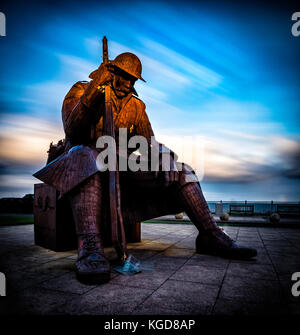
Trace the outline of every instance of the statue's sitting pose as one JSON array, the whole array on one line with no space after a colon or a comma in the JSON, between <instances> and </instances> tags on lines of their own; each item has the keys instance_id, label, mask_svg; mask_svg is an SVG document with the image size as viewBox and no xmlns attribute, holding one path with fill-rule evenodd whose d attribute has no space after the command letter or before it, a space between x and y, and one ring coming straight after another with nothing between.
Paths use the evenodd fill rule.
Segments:
<instances>
[{"instance_id":1,"label":"statue's sitting pose","mask_svg":"<svg viewBox=\"0 0 300 335\"><path fill-rule=\"evenodd\" d=\"M53 186L59 191L61 196L68 197L72 208L78 239L78 258L76 264L78 279L99 283L107 282L110 278L110 265L104 254L101 235L104 229L114 229L106 222L111 222L113 214L109 202L111 179L108 183L109 172L103 172L96 161L100 151L96 146L97 139L105 134L104 130L106 101L105 87L111 87L110 99L116 140L120 128L125 128L129 138L135 135L143 136L147 141L150 150L154 134L145 110L145 105L137 96L134 86L137 79L145 80L141 77L142 66L138 57L131 53L122 53L107 64L101 64L99 68L90 74L91 82L77 82L66 95L62 108L62 118L66 136L64 153L50 162L41 170L35 174L37 178ZM117 205L120 216L120 205L124 225L168 214L174 214L185 211L199 232L196 242L196 252L231 258L247 259L257 255L256 250L238 245L218 227L209 209L196 176L192 179L194 172L183 163L179 172L176 154L170 153L170 171L118 171L117 185L120 189L120 198ZM159 162L161 162L164 150L160 150ZM122 236L121 228L119 224L118 231Z\"/></svg>"}]
</instances>

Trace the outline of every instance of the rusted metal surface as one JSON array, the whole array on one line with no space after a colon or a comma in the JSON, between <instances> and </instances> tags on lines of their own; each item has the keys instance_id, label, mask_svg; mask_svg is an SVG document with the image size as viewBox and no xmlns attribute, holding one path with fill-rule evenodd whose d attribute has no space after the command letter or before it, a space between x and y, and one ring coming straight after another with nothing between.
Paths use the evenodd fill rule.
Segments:
<instances>
[{"instance_id":1,"label":"rusted metal surface","mask_svg":"<svg viewBox=\"0 0 300 335\"><path fill-rule=\"evenodd\" d=\"M77 248L77 240L75 232L75 228L72 215L71 208L67 201L63 199L59 201L57 199L57 190L53 187L49 185L40 183L42 184L34 184L34 232L35 244L56 251L72 250Z\"/></svg>"},{"instance_id":2,"label":"rusted metal surface","mask_svg":"<svg viewBox=\"0 0 300 335\"><path fill-rule=\"evenodd\" d=\"M36 243L44 244L56 249L59 247L53 241L58 237L59 225L64 226L62 236L66 237L65 230L71 221L64 217L68 212L67 205L60 218L60 205L65 199L69 199L72 206L79 247L78 249L77 274L86 274L84 268L92 266L87 272L92 276L108 275L108 268L101 270L101 260L105 262L102 247L103 242L113 242L119 255L126 250L125 234L129 242L133 236L140 241L140 222L155 217L185 211L198 229L199 233L196 244L198 252L236 257L250 258L256 255L256 250L245 247L240 247L219 229L209 209L194 171L184 165L182 171L178 172L175 163L177 157L173 152L171 160L173 168L169 171L150 172L140 171L100 172L96 163L96 158L99 152L96 148L96 140L103 135L109 135L116 138L120 128L125 128L129 136L139 135L145 137L150 149L151 139L154 134L145 109L145 105L136 95L134 84L137 79L143 80L141 75L142 67L138 57L130 53L121 54L112 61L108 61L107 41L104 37L103 50L103 63L90 74L91 82L77 82L66 95L62 108L62 118L66 136L63 143L64 153L53 160L54 155L48 159L49 163L46 167L36 173L35 176L51 186L36 186L37 199L45 199L35 204ZM92 262L89 263L91 245L95 247L95 257L99 259L99 267L93 271ZM186 180L187 175L195 177L192 182ZM59 191L60 200L56 199ZM160 158L159 165L163 164ZM161 157L163 152L159 149Z\"/></svg>"},{"instance_id":3,"label":"rusted metal surface","mask_svg":"<svg viewBox=\"0 0 300 335\"><path fill-rule=\"evenodd\" d=\"M65 251L77 249L77 239L75 231L75 225L70 204L66 198L58 199L58 191L53 187L44 183L34 184L34 232L35 244L54 251ZM126 217L126 221L125 230L126 238L129 243L140 242L141 240L141 222L131 221ZM103 241L103 245L107 247L112 245L111 232L109 222L105 222L101 227L101 234ZM104 213L102 216L102 221L106 220Z\"/></svg>"},{"instance_id":4,"label":"rusted metal surface","mask_svg":"<svg viewBox=\"0 0 300 335\"><path fill-rule=\"evenodd\" d=\"M91 82L77 82L66 95L62 108L62 116L66 139L55 146L50 146L48 160L48 165L33 175L59 191L60 199L69 198L73 193L75 198L82 186L97 174L101 174L99 185L101 189L101 198L92 200L95 210L97 206L102 208L101 217L96 220L101 227L101 233L107 242L111 240L118 246L117 241L121 242L119 250L126 250L125 233L128 240L140 240L140 221L162 215L181 211L182 207L173 190L165 187L163 178L159 178L155 172L122 173L111 171L104 173L99 171L96 161L99 150L95 148L96 140L103 135L108 135L115 138L120 128L128 129L128 136L140 135L146 138L149 144L154 133L145 110L145 104L135 95L134 84L137 79L143 80L141 75L142 65L136 54L125 53L118 56L111 62L108 58L107 41L104 36L103 43L103 62L98 69L90 74ZM75 203L71 201L74 215L82 221L89 221L95 214L82 204L81 213L74 213ZM63 147L65 151L56 158ZM108 231L112 235L111 239L108 235ZM91 193L98 193L90 189ZM81 225L77 222L76 227Z\"/></svg>"}]
</instances>

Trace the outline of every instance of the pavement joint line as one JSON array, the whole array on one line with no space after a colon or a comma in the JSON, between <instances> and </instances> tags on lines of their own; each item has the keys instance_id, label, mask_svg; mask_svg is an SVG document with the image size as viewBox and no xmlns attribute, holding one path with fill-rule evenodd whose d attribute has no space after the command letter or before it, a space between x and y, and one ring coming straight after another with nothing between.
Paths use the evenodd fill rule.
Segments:
<instances>
[{"instance_id":1,"label":"pavement joint line","mask_svg":"<svg viewBox=\"0 0 300 335\"><path fill-rule=\"evenodd\" d=\"M162 282L162 284L155 289L151 294L144 299L141 303L136 306L133 310L134 311L141 305L149 298L161 287L163 286L166 281L171 280L173 280L169 278L172 276L179 270L187 263L189 259L191 259L193 255L191 255L191 256L187 258L185 262L175 270L170 275L166 280ZM178 311L179 310L173 309L174 311Z\"/></svg>"},{"instance_id":2,"label":"pavement joint line","mask_svg":"<svg viewBox=\"0 0 300 335\"><path fill-rule=\"evenodd\" d=\"M58 291L60 290L51 289L39 286L37 286L40 290L49 291L49 293L54 291L60 293L61 293L69 295L72 295L75 296L71 298L75 298L79 296L78 294L72 292Z\"/></svg>"},{"instance_id":3,"label":"pavement joint line","mask_svg":"<svg viewBox=\"0 0 300 335\"><path fill-rule=\"evenodd\" d=\"M298 244L294 242L292 242L287 238L283 235L283 239L284 237L289 243L290 244L298 250L300 251L300 247L299 244ZM282 236L282 233L281 234Z\"/></svg>"},{"instance_id":4,"label":"pavement joint line","mask_svg":"<svg viewBox=\"0 0 300 335\"><path fill-rule=\"evenodd\" d=\"M173 308L168 308L168 310L172 310L178 312L183 312L184 310L177 308L179 309ZM133 312L135 311L138 306L139 306L147 300L154 292L149 296L140 304L135 308L131 311ZM176 282L177 281L178 283L178 280L172 279L171 280L170 278L165 281L166 282L168 280ZM204 285L210 285L208 284L201 284ZM210 313L211 315L211 310ZM199 284L198 282L197 284ZM216 286L215 284L214 286Z\"/></svg>"},{"instance_id":5,"label":"pavement joint line","mask_svg":"<svg viewBox=\"0 0 300 335\"><path fill-rule=\"evenodd\" d=\"M35 264L31 266L30 266L27 268L25 269L33 269L42 265L45 265L49 263L56 262L56 261L64 259L70 257L70 255L68 256L63 256L63 257L52 260L50 260L44 263L39 264ZM26 270L25 271L26 273Z\"/></svg>"},{"instance_id":6,"label":"pavement joint line","mask_svg":"<svg viewBox=\"0 0 300 335\"><path fill-rule=\"evenodd\" d=\"M45 287L39 285L41 285L49 281L60 278L61 277L65 276L69 274L74 271L72 271L62 274L59 275L45 280L35 285L41 288L45 288ZM68 291L63 291L63 290L47 288L45 289L61 292L66 293L70 293L78 295L83 295L91 291L94 287L92 287L87 291L86 292L79 294L81 293L75 293Z\"/></svg>"},{"instance_id":7,"label":"pavement joint line","mask_svg":"<svg viewBox=\"0 0 300 335\"><path fill-rule=\"evenodd\" d=\"M221 282L219 286L219 288L215 301L211 310L210 315L213 315L215 307L220 295L223 285L225 278L226 277L229 266L230 265L232 261L230 259L229 261L224 272L224 274ZM240 230L241 229L238 229L236 235L236 239L238 239L239 234Z\"/></svg>"},{"instance_id":8,"label":"pavement joint line","mask_svg":"<svg viewBox=\"0 0 300 335\"><path fill-rule=\"evenodd\" d=\"M91 291L89 290L86 292L79 294L81 293L76 293L69 291L65 291L53 288L47 288L42 286L36 285L39 287L37 288L44 289L50 291L55 292L74 295L74 296L73 298L72 296L70 300L74 298L78 297L87 293ZM93 289L92 287L91 289Z\"/></svg>"},{"instance_id":9,"label":"pavement joint line","mask_svg":"<svg viewBox=\"0 0 300 335\"><path fill-rule=\"evenodd\" d=\"M34 287L45 288L41 286L40 285L51 280L56 279L65 275L69 274L70 272L67 273L65 273L59 274L50 278L48 278L37 283L34 283L30 285L19 290L19 291L23 291ZM23 272L21 269L20 271L16 271L19 272ZM26 273L25 271L25 274L29 274L31 273ZM65 292L64 290L63 292Z\"/></svg>"},{"instance_id":10,"label":"pavement joint line","mask_svg":"<svg viewBox=\"0 0 300 335\"><path fill-rule=\"evenodd\" d=\"M123 288L126 287L137 288L139 289L150 290L153 292L150 295L150 296L157 290L153 288L141 287L141 286L137 284L136 286L131 284L130 285L126 284L122 284L116 283L112 281L110 281L109 284ZM101 285L96 285L98 286L92 289L94 289L98 287L101 287ZM148 295L147 297L149 297Z\"/></svg>"},{"instance_id":11,"label":"pavement joint line","mask_svg":"<svg viewBox=\"0 0 300 335\"><path fill-rule=\"evenodd\" d=\"M186 282L191 283L204 285L211 286L216 287L214 286L219 286L219 284L214 284L205 282L195 281L190 280L186 279L183 280L175 278L169 278L169 280L181 282Z\"/></svg>"},{"instance_id":12,"label":"pavement joint line","mask_svg":"<svg viewBox=\"0 0 300 335\"><path fill-rule=\"evenodd\" d=\"M164 249L159 250L158 252L161 253L159 252L164 252L166 250L170 247L174 245L180 241L178 241L172 244L169 245L171 246L169 246ZM145 242L145 243L141 245L146 245L147 247L147 244L150 244L154 241L156 241L154 240L153 240L149 242ZM158 239L155 239L157 240L160 239L159 237ZM159 241L158 243L160 243ZM166 244L168 244L167 242Z\"/></svg>"},{"instance_id":13,"label":"pavement joint line","mask_svg":"<svg viewBox=\"0 0 300 335\"><path fill-rule=\"evenodd\" d=\"M25 243L17 243L17 239L9 239L9 234L6 234L7 239L1 238L0 241L3 241L3 252L7 244L11 249L0 255L1 259L7 259L7 264L14 263L20 256L24 258L25 268L13 270L17 275L12 284L16 285L19 277L22 279L22 274L29 275L28 279L28 283L21 283L16 290L15 294L26 297L29 293L29 297L36 294L47 297L50 292L56 292L63 298L64 302L58 303L57 306L67 306L70 302L88 294L92 296L94 289L100 288L100 285L85 287L82 290L74 284L74 290L66 291L64 289L68 283L69 276L73 278L74 269L70 266L72 261L69 257L74 257L75 253L69 253L59 256L58 253L44 253L39 249L48 250L43 248L37 247L24 234L19 234L17 238ZM277 305L278 312L286 311L289 315L295 312L291 306L294 302L290 300L291 293L289 290L289 277L294 263L296 264L299 247L298 241L300 237L300 231L288 227L284 228L273 228L273 231L265 227L257 227L249 228L243 227L228 229L228 234L239 239L247 240L255 237L261 245L258 249L263 257L259 263L251 262L249 266L247 261L247 268L244 276L238 273L237 277L246 278L247 274L251 274L251 264L265 266L268 259L268 265L265 270L276 273L269 279L264 279L264 270L261 274L260 268L258 268L257 279L253 279L254 284L256 283L266 282L267 287L273 287L279 296L278 307ZM222 300L236 301L235 296L222 298L221 293L227 277L230 265L236 262L235 260L230 260L222 266L223 271L223 275L216 284L202 282L193 280L171 279L178 271L183 271L182 269L195 255L194 248L188 247L178 248L181 249L187 249L191 252L184 253L184 257L179 257L176 250L171 255L163 255L169 250L177 249L176 244L185 240L191 245L196 232L189 229L183 229L181 235L181 229L177 224L173 230L159 226L153 234L157 234L156 239L166 239L166 242L158 242L167 244L165 249L156 250L149 254L147 250L140 250L142 255L149 255L141 261L148 261L156 257L165 258L164 261L170 258L174 259L175 268L168 269L166 276L162 272L158 279L158 286L146 287L142 287L146 292L146 296L141 297L142 301L134 303L128 312L131 314L143 312L151 312L155 311L155 307L144 305L147 300L168 281L178 285L184 289L184 282L202 285L215 288L212 300L209 304L205 304L205 314L214 314ZM115 283L111 281L113 287L128 287L129 292L135 288L141 288L140 286L131 286ZM175 307L169 305L170 314L173 311L186 312L184 305ZM48 285L42 286L48 282L60 283L60 279L65 277L63 285ZM42 276L37 281L35 277L39 275L39 267L45 268ZM55 271L51 274L52 265L59 270L61 266L63 271ZM172 295L172 289L169 293L169 285L163 290ZM153 271L161 272L165 268L159 267ZM295 258L295 262L292 260L288 260L289 254ZM250 302L246 304L256 305L260 303ZM168 237L174 239L174 241L167 242ZM279 263L279 268L277 262L282 262L283 269ZM151 244L150 239L144 245ZM152 224L148 224L149 232ZM175 258L180 258L181 260L177 262ZM46 311L46 314L51 314L51 311ZM285 266L285 259L287 259L287 266ZM150 285L151 283L151 273L150 275ZM26 295L26 290L30 291ZM40 291L36 292L35 288Z\"/></svg>"},{"instance_id":14,"label":"pavement joint line","mask_svg":"<svg viewBox=\"0 0 300 335\"><path fill-rule=\"evenodd\" d=\"M265 249L268 256L272 265L274 271L276 275L278 284L279 284L280 290L280 301L283 300L286 305L288 301L286 297L284 297L284 289L279 278L279 275L272 259L264 242L263 238L262 237L262 242L264 246L264 250ZM260 232L259 230L259 235L261 236Z\"/></svg>"}]
</instances>

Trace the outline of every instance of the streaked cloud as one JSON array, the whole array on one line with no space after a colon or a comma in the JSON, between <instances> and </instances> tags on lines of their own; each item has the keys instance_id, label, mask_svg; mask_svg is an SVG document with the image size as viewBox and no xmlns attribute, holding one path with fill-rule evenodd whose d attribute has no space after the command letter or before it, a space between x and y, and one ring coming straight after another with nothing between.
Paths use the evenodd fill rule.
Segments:
<instances>
[{"instance_id":1,"label":"streaked cloud","mask_svg":"<svg viewBox=\"0 0 300 335\"><path fill-rule=\"evenodd\" d=\"M28 116L22 115L6 114L8 115L2 115L0 128L1 134L0 156L2 162L5 162L9 166L10 164L15 165L19 164L24 165L44 165L47 158L47 152L50 142L56 142L64 137L62 126L60 123L55 123Z\"/></svg>"},{"instance_id":2,"label":"streaked cloud","mask_svg":"<svg viewBox=\"0 0 300 335\"><path fill-rule=\"evenodd\" d=\"M95 62L90 62L82 58L71 55L65 54L56 54L56 56L60 62L60 66L61 70L60 77L65 78L69 80L75 81L84 80L90 80L88 76L93 71L98 68L100 64L94 63Z\"/></svg>"},{"instance_id":3,"label":"streaked cloud","mask_svg":"<svg viewBox=\"0 0 300 335\"><path fill-rule=\"evenodd\" d=\"M281 199L298 199L300 195L299 172L299 99L300 77L296 72L300 46L296 39L286 38L287 24L283 13L276 12L277 21L273 19L274 14L256 6L240 19L241 9L221 4L217 12L213 5L203 4L134 1L131 6L116 1L113 8L106 4L63 3L59 8L54 4L27 4L29 20L20 12L18 18L14 23L14 30L22 29L23 34L9 34L6 38L6 49L1 50L2 62L0 98L1 129L1 146L2 174L6 179L4 192L17 192L18 184L20 192L24 192L29 183L31 171L44 164L49 143L64 137L61 122L61 107L64 96L77 80L88 80L89 73L98 67L101 61L101 39L104 34L108 36L110 59L127 50L137 54L143 62L143 75L148 83L137 82L136 86L139 96L146 104L148 114L157 138L179 154L180 159L204 171L204 185L211 199L216 195L220 198L246 197L247 191L259 198L266 196ZM13 2L13 12L17 14L17 2ZM15 175L15 184L11 178L7 175ZM36 24L32 28L33 16ZM201 156L199 168L197 159ZM256 22L264 22L263 27Z\"/></svg>"},{"instance_id":4,"label":"streaked cloud","mask_svg":"<svg viewBox=\"0 0 300 335\"><path fill-rule=\"evenodd\" d=\"M186 82L190 84L195 89L208 88L212 88L217 86L221 83L222 79L221 75L204 66L200 63L198 63L189 58L186 57L152 40L147 39L143 39L142 43L147 51L147 53L155 55L156 59L160 59L162 61L167 64L171 64L173 68L177 69L186 76ZM161 76L165 75L161 72Z\"/></svg>"},{"instance_id":5,"label":"streaked cloud","mask_svg":"<svg viewBox=\"0 0 300 335\"><path fill-rule=\"evenodd\" d=\"M163 132L157 134L157 139L178 154L179 161L185 162L192 166L196 171L201 180L208 182L223 183L249 183L272 178L281 177L299 176L299 171L297 159L299 156L300 139L293 140L285 137L277 137L271 136L259 137L250 133L233 133L234 136L221 137L207 134L181 135L167 135ZM239 137L238 146L236 145L237 141L237 136Z\"/></svg>"}]
</instances>

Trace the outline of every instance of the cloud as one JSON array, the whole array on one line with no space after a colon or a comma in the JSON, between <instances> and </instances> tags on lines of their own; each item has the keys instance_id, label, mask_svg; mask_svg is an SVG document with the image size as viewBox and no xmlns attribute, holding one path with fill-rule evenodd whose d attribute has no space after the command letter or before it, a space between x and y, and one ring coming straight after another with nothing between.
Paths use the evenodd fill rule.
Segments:
<instances>
[{"instance_id":1,"label":"cloud","mask_svg":"<svg viewBox=\"0 0 300 335\"><path fill-rule=\"evenodd\" d=\"M82 58L73 56L74 55L63 54L57 53L56 55L57 57L60 61L61 72L60 76L64 78L68 78L68 81L91 80L88 77L90 73L99 67L100 63L100 61L98 65L97 63L88 61Z\"/></svg>"},{"instance_id":2,"label":"cloud","mask_svg":"<svg viewBox=\"0 0 300 335\"><path fill-rule=\"evenodd\" d=\"M238 124L238 127L246 123L253 122L257 123L261 122L265 123L268 116L270 112L269 108L263 104L259 102L255 101L240 100L216 94L211 97L204 99L200 103L193 105L193 110L189 113L198 114L198 118L203 121L207 121L211 120L215 122L216 125L219 125L222 121L225 125L227 123Z\"/></svg>"},{"instance_id":3,"label":"cloud","mask_svg":"<svg viewBox=\"0 0 300 335\"><path fill-rule=\"evenodd\" d=\"M40 117L40 119L57 120L61 119L61 108L64 97L67 93L72 85L68 82L57 80L42 82L37 84L31 85L24 87L24 92L20 100L21 103L26 106L26 112L30 115L36 117Z\"/></svg>"},{"instance_id":4,"label":"cloud","mask_svg":"<svg viewBox=\"0 0 300 335\"><path fill-rule=\"evenodd\" d=\"M18 197L23 196L28 193L33 193L34 183L38 182L37 181L37 180L29 174L25 174L24 173L20 174L2 174L0 177L1 177L0 182L0 197Z\"/></svg>"},{"instance_id":5,"label":"cloud","mask_svg":"<svg viewBox=\"0 0 300 335\"><path fill-rule=\"evenodd\" d=\"M141 38L142 47L136 48L132 48L113 41L109 42L110 50L110 54L114 57L121 53L129 51L137 55L142 61L144 77L148 81L153 85L159 87L164 87L169 94L173 90L174 92L181 88L193 87L194 90L205 90L214 88L219 86L222 80L222 76L214 71L191 59L177 53L169 48L167 48L156 42L145 38ZM92 40L88 43L92 44Z\"/></svg>"},{"instance_id":6,"label":"cloud","mask_svg":"<svg viewBox=\"0 0 300 335\"><path fill-rule=\"evenodd\" d=\"M293 140L279 136L274 136L272 139L272 143L279 156L284 163L283 168L284 173L287 177L292 178L300 178L300 168L299 164L300 160L300 140Z\"/></svg>"},{"instance_id":7,"label":"cloud","mask_svg":"<svg viewBox=\"0 0 300 335\"><path fill-rule=\"evenodd\" d=\"M156 138L178 154L179 160L192 166L200 178L204 177L204 181L210 182L233 183L231 182L250 183L276 176L289 176L297 168L296 158L299 153L299 142L285 137L273 136L262 137L249 133L234 131L225 131L226 135L221 130L221 135L199 134L185 135L189 133L185 128L180 131L160 129L157 134ZM31 169L43 166L46 160L46 152L51 141L55 142L64 137L62 126L59 124L31 117L7 114L2 118L1 131L1 147L0 156L4 166L2 174L21 174L29 168L28 174L33 173Z\"/></svg>"},{"instance_id":8,"label":"cloud","mask_svg":"<svg viewBox=\"0 0 300 335\"><path fill-rule=\"evenodd\" d=\"M20 100L22 103L26 104L28 112L34 115L45 115L49 120L49 118L53 120L53 115L56 119L60 118L60 111L64 97L75 82L83 80L90 80L88 77L91 72L96 69L99 65L71 55L57 53L55 54L60 63L61 72L54 80L41 82L34 84L24 86L24 91Z\"/></svg>"},{"instance_id":9,"label":"cloud","mask_svg":"<svg viewBox=\"0 0 300 335\"><path fill-rule=\"evenodd\" d=\"M249 182L253 182L275 177L289 177L290 171L297 171L298 166L295 158L299 153L299 140L292 140L282 136L276 140L279 142L275 143L273 135L268 135L261 137L245 133L241 134L237 145L236 135L231 138L209 138L206 143L205 156L205 180L217 182L238 182L242 183ZM283 143L290 142L289 151L279 148L278 143ZM287 162L287 155L293 159Z\"/></svg>"},{"instance_id":10,"label":"cloud","mask_svg":"<svg viewBox=\"0 0 300 335\"><path fill-rule=\"evenodd\" d=\"M153 81L154 85L158 83L161 87L161 85L171 85L171 87L175 87L182 86L189 83L189 79L183 74L179 71L176 71L174 67L169 65L169 63L159 61L152 57L150 57L145 53L141 52L138 50L121 44L111 40L109 44L110 48L110 54L114 57L121 53L127 52L131 52L137 55L141 59L143 68L143 75L147 82Z\"/></svg>"},{"instance_id":11,"label":"cloud","mask_svg":"<svg viewBox=\"0 0 300 335\"><path fill-rule=\"evenodd\" d=\"M147 51L147 53L155 55L157 59L159 59L166 64L172 64L172 69L177 69L183 74L186 79L186 82L193 86L197 88L213 88L219 86L222 80L222 76L214 71L193 60L178 53L154 41L144 38L143 37L142 41ZM161 73L162 77L165 73Z\"/></svg>"},{"instance_id":12,"label":"cloud","mask_svg":"<svg viewBox=\"0 0 300 335\"><path fill-rule=\"evenodd\" d=\"M237 131L226 131L227 135L215 133L214 135L208 133L185 135L182 134L188 134L188 129L181 129L181 131L167 132L163 128L156 134L158 141L163 143L178 154L179 160L187 163L195 169L199 177L206 182L223 183L254 183L276 177L298 178L300 174L298 165L300 154L299 148L300 144L299 139L293 139L282 136L278 136L270 135L260 136L250 133L241 133Z\"/></svg>"},{"instance_id":13,"label":"cloud","mask_svg":"<svg viewBox=\"0 0 300 335\"><path fill-rule=\"evenodd\" d=\"M202 173L206 182L218 182L224 187L232 183L253 185L279 176L292 178L300 176L298 165L299 155L299 140L288 136L283 124L277 119L279 94L266 94L265 80L270 83L271 76L266 73L257 59L260 55L254 55L256 47L242 48L222 23L216 26L216 18L201 16L192 9L181 14L180 9L170 10L169 6L165 6L160 14L152 13L153 19L143 25L137 20L131 25L130 19L135 18L142 20L139 12L124 7L126 16L118 17L119 24L128 23L122 31L117 31L116 18L105 17L116 37L109 40L109 51L111 60L120 53L130 51L138 55L143 63L143 75L148 83L137 82L136 86L140 97L147 104L147 112L158 139L179 154L179 159L189 164ZM52 81L44 78L41 73L40 82L32 84L29 80L22 83L22 95L13 87L7 88L10 100L6 98L4 108L12 114L4 116L1 131L1 141L0 156L3 162L2 176L15 175L15 183L11 176L4 185L15 189L18 182L23 189L30 185L25 176L31 175L31 170L44 164L49 143L64 138L61 122L60 110L64 96L77 80L88 80L89 73L98 67L100 62L101 43L99 37L94 38L96 29L90 25L77 27L74 21L66 21L64 26L54 31L61 32L60 40L36 40L35 44L48 49L43 53L56 57L49 72L55 74ZM12 107L14 103L27 114L32 116L24 117L19 115ZM271 81L271 86L280 86L280 92L286 91L287 86ZM27 68L34 71L36 58L31 59ZM188 17L193 28L186 24L184 17ZM90 12L90 17L97 18L100 14ZM53 36L53 23L48 34ZM79 49L77 41L83 42ZM106 29L101 25L101 33ZM285 112L287 120L290 114ZM134 28L140 26L139 32ZM165 20L168 14L170 20Z\"/></svg>"},{"instance_id":14,"label":"cloud","mask_svg":"<svg viewBox=\"0 0 300 335\"><path fill-rule=\"evenodd\" d=\"M44 165L47 157L47 152L51 140L55 142L64 137L62 126L63 125L28 116L13 114L6 114L1 116L1 124L0 128L1 134L0 157L2 162L6 162L6 165L40 165Z\"/></svg>"}]
</instances>

